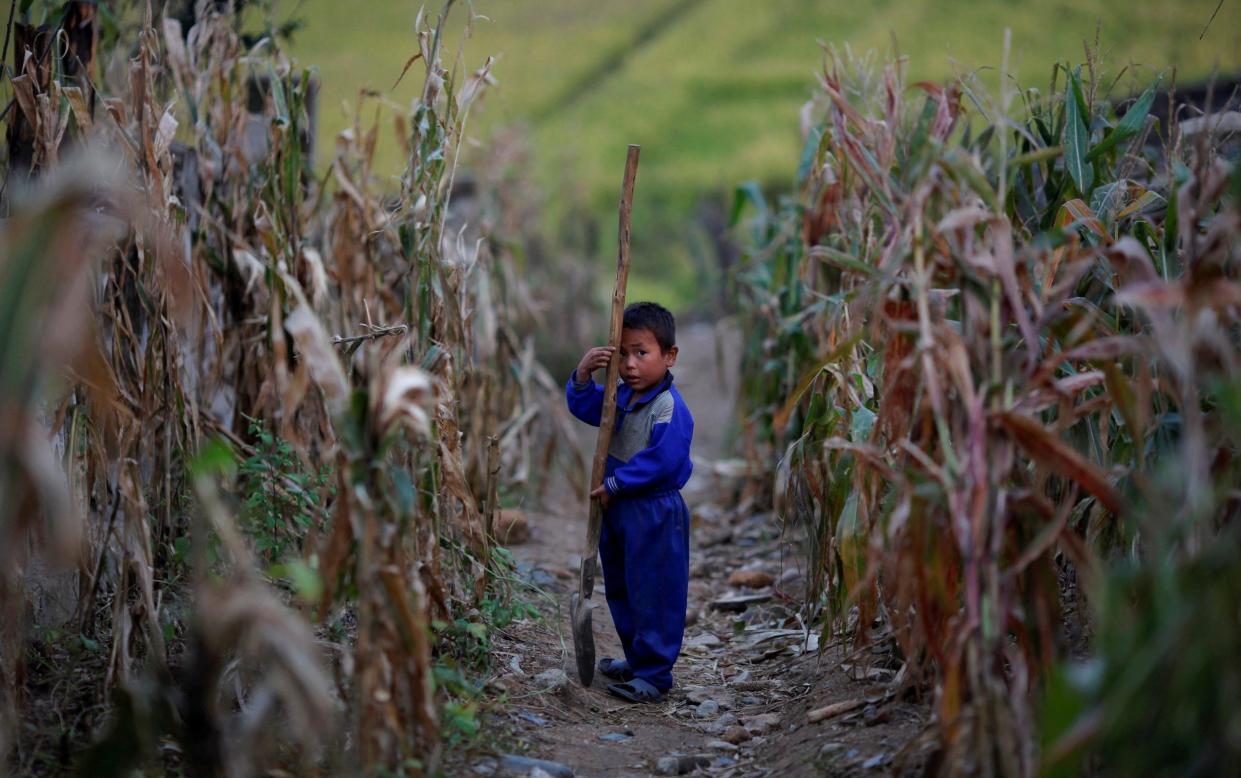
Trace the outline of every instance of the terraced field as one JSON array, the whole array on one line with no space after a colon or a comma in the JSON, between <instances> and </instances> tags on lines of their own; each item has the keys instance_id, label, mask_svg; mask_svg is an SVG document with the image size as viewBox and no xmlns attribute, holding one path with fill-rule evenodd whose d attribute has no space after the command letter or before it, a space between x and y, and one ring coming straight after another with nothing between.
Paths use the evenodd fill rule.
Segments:
<instances>
[{"instance_id":1,"label":"terraced field","mask_svg":"<svg viewBox=\"0 0 1241 778\"><path fill-rule=\"evenodd\" d=\"M581 0L476 0L474 31L464 50L464 62L473 68L489 53L498 56L492 71L500 84L471 122L480 139L500 125L523 123L530 127L539 175L552 200L568 179L582 183L598 213L610 213L627 142L644 144L634 233L638 254L673 251L685 266L695 240L683 227L696 202L713 192L718 198L742 180L768 180L793 165L799 152L797 112L809 95L821 60L820 42L864 54L900 48L912 77L934 79L978 68L984 82L997 83L1005 28L1012 29L1011 69L1023 85L1045 87L1054 61L1083 59L1083 42L1098 37L1107 72L1135 82L1151 80L1156 70L1176 65L1181 80L1241 69L1241 4L1225 3L1207 28L1217 0L1086 0L1050 2L938 0L847 2L843 0L634 0L589 3ZM421 85L417 66L396 89L390 88L416 46L411 35L417 5L374 0L306 0L294 11L308 22L292 46L301 62L317 64L324 81L320 162L332 153L331 137L347 123L361 83L405 104ZM396 176L402 164L390 131L379 141L377 170ZM645 265L638 265L636 282L643 285ZM366 116L373 116L377 101L369 102Z\"/></svg>"}]
</instances>

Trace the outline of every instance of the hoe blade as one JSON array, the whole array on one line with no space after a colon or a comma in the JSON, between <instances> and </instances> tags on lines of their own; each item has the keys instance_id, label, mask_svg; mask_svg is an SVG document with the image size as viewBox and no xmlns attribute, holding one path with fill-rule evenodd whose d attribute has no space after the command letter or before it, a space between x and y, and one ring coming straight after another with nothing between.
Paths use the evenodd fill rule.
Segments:
<instances>
[{"instance_id":1,"label":"hoe blade","mask_svg":"<svg viewBox=\"0 0 1241 778\"><path fill-rule=\"evenodd\" d=\"M592 683L595 670L595 660L596 652L592 625L594 604L588 599L583 601L578 592L572 592L570 606L571 622L577 668L580 681L584 687L589 687Z\"/></svg>"}]
</instances>

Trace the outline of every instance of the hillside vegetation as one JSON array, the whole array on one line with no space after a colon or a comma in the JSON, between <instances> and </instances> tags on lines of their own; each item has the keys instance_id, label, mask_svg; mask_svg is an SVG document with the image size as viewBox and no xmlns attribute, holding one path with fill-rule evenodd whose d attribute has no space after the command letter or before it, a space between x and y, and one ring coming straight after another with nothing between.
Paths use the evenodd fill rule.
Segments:
<instances>
[{"instance_id":1,"label":"hillside vegetation","mask_svg":"<svg viewBox=\"0 0 1241 778\"><path fill-rule=\"evenodd\" d=\"M928 0L901 3L788 0L630 0L622 4L545 0L534 2L475 1L475 30L466 44L466 62L497 55L491 72L499 84L472 118L469 134L482 141L497 127L518 123L530 128L537 177L550 200L543 216L550 226L563 217L568 203L580 200L599 218L609 218L627 143L643 144L643 165L635 208L635 292L683 308L695 303L715 261L706 236L691 222L702 199L723 203L738 180L774 181L797 160L800 146L797 112L812 94L823 57L819 42L863 52L891 52L895 43L909 62L909 80L938 79L978 69L985 84L995 87L1005 28L1013 29L1011 71L1026 85L1045 85L1055 61L1082 56L1083 42L1099 34L1102 58L1118 73L1128 62L1177 66L1180 79L1207 77L1217 65L1223 72L1241 67L1241 45L1230 31L1241 28L1241 6L1226 3L1199 41L1216 0L1040 2L959 2ZM421 87L418 67L391 90L413 49L410 31L418 8L413 3L308 1L278 6L276 16L295 14L306 19L290 50L302 62L316 64L323 79L319 165L331 158L334 135L346 126L361 86L378 90L403 107ZM377 149L375 172L394 177L401 171L401 153L392 131L383 131ZM1133 67L1121 77L1134 88L1154 78L1151 67Z\"/></svg>"},{"instance_id":2,"label":"hillside vegetation","mask_svg":"<svg viewBox=\"0 0 1241 778\"><path fill-rule=\"evenodd\" d=\"M522 122L531 125L540 179L552 194L580 178L596 212L610 212L627 142L643 144L643 166L634 225L638 249L687 241L677 228L702 196L729 191L740 180L772 181L796 161L800 146L796 116L813 91L823 58L818 41L859 52L898 50L909 59L909 80L938 79L983 67L983 82L995 86L1006 27L1013 30L1011 71L1026 86L1046 86L1054 61L1081 58L1084 42L1099 33L1101 57L1117 74L1129 62L1178 67L1180 79L1207 77L1217 65L1223 72L1241 67L1241 6L1226 2L1200 41L1199 37L1216 7L1216 0L1047 2L919 0L901 3L788 0L629 0L623 4L554 0L523 2L475 1L476 27L467 45L467 62L496 53L492 74L501 83L471 120L476 138L503 124ZM356 100L359 86L388 91L411 53L415 3L306 1L293 10L286 2L277 13L302 15L307 23L293 40L292 53L305 63L316 63L324 80L319 164L331 157L333 137L352 115L339 105ZM400 150L389 132L380 141L375 170L396 176L400 169ZM416 67L389 97L404 106L420 88ZM1153 80L1154 70L1138 66L1122 77L1138 83Z\"/></svg>"}]
</instances>

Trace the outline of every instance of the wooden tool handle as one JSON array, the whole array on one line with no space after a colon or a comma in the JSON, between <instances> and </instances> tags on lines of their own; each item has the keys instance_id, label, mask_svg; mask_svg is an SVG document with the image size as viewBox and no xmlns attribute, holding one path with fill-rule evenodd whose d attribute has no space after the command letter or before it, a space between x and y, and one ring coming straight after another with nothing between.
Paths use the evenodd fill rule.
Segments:
<instances>
[{"instance_id":1,"label":"wooden tool handle","mask_svg":"<svg viewBox=\"0 0 1241 778\"><path fill-rule=\"evenodd\" d=\"M619 207L618 256L616 277L612 299L609 343L614 350L606 372L603 404L596 448L591 471L591 490L602 483L616 415L616 399L620 365L619 352L630 260L629 252L632 200L640 151L640 145L630 144L628 150ZM592 498L589 518L586 554L583 559L580 587L582 596L588 598L593 590L594 569L602 519L602 508L598 498Z\"/></svg>"}]
</instances>

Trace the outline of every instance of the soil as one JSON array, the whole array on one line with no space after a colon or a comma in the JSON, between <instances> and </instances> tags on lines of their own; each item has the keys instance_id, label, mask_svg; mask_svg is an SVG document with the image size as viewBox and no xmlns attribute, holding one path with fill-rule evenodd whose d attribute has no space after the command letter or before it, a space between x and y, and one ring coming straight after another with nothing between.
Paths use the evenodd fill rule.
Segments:
<instances>
[{"instance_id":1,"label":"soil","mask_svg":"<svg viewBox=\"0 0 1241 778\"><path fill-rule=\"evenodd\" d=\"M508 691L510 704L505 710L506 750L557 763L579 777L674 775L672 762L680 756L680 774L727 776L865 775L915 772L922 757L915 745L930 715L926 705L912 698L890 641L881 640L852 656L838 639L827 639L820 648L819 626L807 632L801 626L802 559L795 533L746 505L729 504L735 491L728 479L740 463L718 463L728 444L737 333L700 326L681 334L682 356L675 379L696 417L695 476L684 492L692 517L691 574L685 647L674 670L675 686L659 704L631 705L605 692L608 680L597 673L591 688L583 688L577 680L567 606L585 534L586 504L570 497L541 511L529 511L530 541L512 549L525 576L545 592L543 621L514 624L496 644L494 665L502 669L495 683ZM595 593L594 631L598 657L621 655L599 581ZM498 754L473 760L472 774L532 775L529 765L505 767ZM771 584L753 590L728 585L729 576L737 569L767 574ZM714 608L714 600L745 595L768 596L736 613ZM853 700L857 707L817 723L808 723L808 711ZM715 354L725 354L725 364L716 364Z\"/></svg>"}]
</instances>

